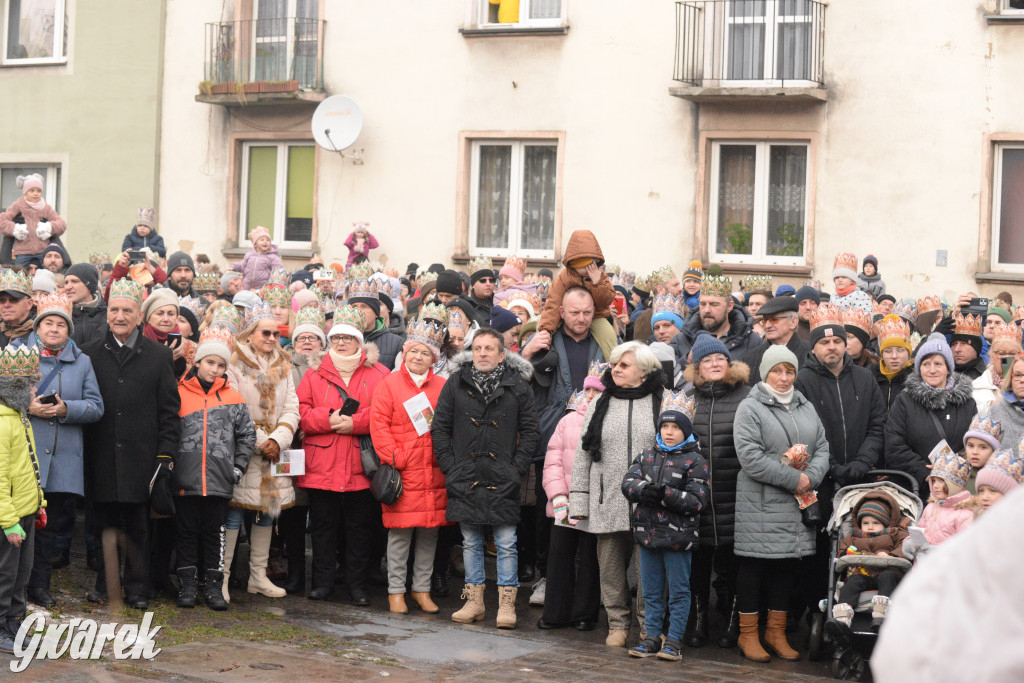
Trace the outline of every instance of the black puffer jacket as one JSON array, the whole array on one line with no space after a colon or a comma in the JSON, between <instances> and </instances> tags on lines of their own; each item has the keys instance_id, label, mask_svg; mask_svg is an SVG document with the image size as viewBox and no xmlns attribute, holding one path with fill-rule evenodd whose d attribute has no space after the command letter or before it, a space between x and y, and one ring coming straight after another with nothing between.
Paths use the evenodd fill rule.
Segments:
<instances>
[{"instance_id":1,"label":"black puffer jacket","mask_svg":"<svg viewBox=\"0 0 1024 683\"><path fill-rule=\"evenodd\" d=\"M708 503L709 495L707 463L700 453L697 441L693 439L676 450L664 450L660 447L646 448L636 457L622 481L622 492L630 502L636 504L630 515L634 542L646 548L682 551L693 549L698 540L700 514ZM653 485L661 495L660 504L640 503L642 491Z\"/></svg>"},{"instance_id":2,"label":"black puffer jacket","mask_svg":"<svg viewBox=\"0 0 1024 683\"><path fill-rule=\"evenodd\" d=\"M97 294L92 301L85 304L77 304L73 306L72 319L74 326L74 331L71 337L79 347L104 337L108 329L107 318L107 307L102 297Z\"/></svg>"},{"instance_id":3,"label":"black puffer jacket","mask_svg":"<svg viewBox=\"0 0 1024 683\"><path fill-rule=\"evenodd\" d=\"M736 410L751 388L746 384L750 370L744 363L733 361L723 381L709 383L701 381L693 364L687 367L685 378L694 384L695 412L693 421L694 433L699 439L701 450L708 464L711 493L708 506L703 510L700 520L700 544L714 547L732 547L734 531L737 477L741 469L733 438L733 426Z\"/></svg>"},{"instance_id":4,"label":"black puffer jacket","mask_svg":"<svg viewBox=\"0 0 1024 683\"><path fill-rule=\"evenodd\" d=\"M746 355L761 343L761 337L753 332L753 319L747 310L741 306L735 305L728 317L730 328L729 332L720 340L727 347L732 357L746 361ZM675 352L677 365L684 366L688 363L687 357L699 332L703 330L699 309L693 311L687 316L682 330L669 342Z\"/></svg>"},{"instance_id":5,"label":"black puffer jacket","mask_svg":"<svg viewBox=\"0 0 1024 683\"><path fill-rule=\"evenodd\" d=\"M378 324L375 330L365 335L365 343L372 343L376 346L379 353L379 362L385 366L389 371L395 369L395 361L404 344L404 338L393 333L387 327L383 326L382 320L378 317Z\"/></svg>"},{"instance_id":6,"label":"black puffer jacket","mask_svg":"<svg viewBox=\"0 0 1024 683\"><path fill-rule=\"evenodd\" d=\"M445 477L448 499L446 517L448 521L506 525L520 522L520 483L531 464L538 433L538 423L529 379L532 372L532 365L514 353L507 352L504 373L499 385L486 402L472 379L472 352L463 352L454 358L455 369L440 393L431 427L435 456Z\"/></svg>"},{"instance_id":7,"label":"black puffer jacket","mask_svg":"<svg viewBox=\"0 0 1024 683\"><path fill-rule=\"evenodd\" d=\"M879 387L886 405L886 410L887 418L897 397L902 393L908 378L914 371L913 363L910 363L902 369L890 380L882 374L880 365L876 364L871 367L872 373Z\"/></svg>"},{"instance_id":8,"label":"black puffer jacket","mask_svg":"<svg viewBox=\"0 0 1024 683\"><path fill-rule=\"evenodd\" d=\"M891 410L885 429L885 450L887 467L905 472L915 477L922 491L927 491L926 480L928 473L928 455L941 438L957 451L963 445L963 437L977 411L971 381L962 375L954 374L955 384L949 391L928 386L915 371L907 380L904 391L898 396ZM943 429L941 434L936 428L932 416L936 417Z\"/></svg>"}]
</instances>

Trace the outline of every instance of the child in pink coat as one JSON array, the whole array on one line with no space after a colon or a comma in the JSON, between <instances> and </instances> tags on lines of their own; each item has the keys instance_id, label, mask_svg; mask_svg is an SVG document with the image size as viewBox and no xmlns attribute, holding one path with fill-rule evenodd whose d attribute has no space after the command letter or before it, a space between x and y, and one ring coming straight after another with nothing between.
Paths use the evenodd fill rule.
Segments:
<instances>
[{"instance_id":1,"label":"child in pink coat","mask_svg":"<svg viewBox=\"0 0 1024 683\"><path fill-rule=\"evenodd\" d=\"M6 211L0 214L0 235L14 238L12 253L18 266L26 267L32 263L41 268L43 252L49 245L51 237L60 237L67 229L66 221L43 198L43 186L42 177L37 173L26 176L19 176L16 181L23 193L22 197L14 201Z\"/></svg>"},{"instance_id":2,"label":"child in pink coat","mask_svg":"<svg viewBox=\"0 0 1024 683\"><path fill-rule=\"evenodd\" d=\"M243 288L247 290L260 290L267 282L272 272L276 269L283 268L283 264L278 254L278 247L272 243L269 231L264 226L258 226L249 234L249 238L253 245L252 250L245 254L241 262L233 264L232 270L243 273Z\"/></svg>"},{"instance_id":3,"label":"child in pink coat","mask_svg":"<svg viewBox=\"0 0 1024 683\"><path fill-rule=\"evenodd\" d=\"M930 546L939 544L970 526L974 518L971 493L967 489L967 481L971 473L970 463L955 453L944 442L940 443L930 456L932 463L931 474L926 478L930 488L931 498L916 526L924 527L924 534Z\"/></svg>"},{"instance_id":4,"label":"child in pink coat","mask_svg":"<svg viewBox=\"0 0 1024 683\"><path fill-rule=\"evenodd\" d=\"M379 247L379 243L368 230L368 223L362 222L355 222L355 229L346 239L344 243L349 250L349 254L346 265L346 269L354 263L355 259L359 256L366 256L368 259L370 250L374 249Z\"/></svg>"}]
</instances>

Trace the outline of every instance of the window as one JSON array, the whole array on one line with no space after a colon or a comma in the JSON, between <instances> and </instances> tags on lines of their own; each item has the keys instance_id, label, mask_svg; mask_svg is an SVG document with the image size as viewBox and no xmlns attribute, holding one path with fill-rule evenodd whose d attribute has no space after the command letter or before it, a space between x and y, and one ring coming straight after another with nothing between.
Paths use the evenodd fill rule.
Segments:
<instances>
[{"instance_id":1,"label":"window","mask_svg":"<svg viewBox=\"0 0 1024 683\"><path fill-rule=\"evenodd\" d=\"M16 164L0 164L0 203L4 210L24 194L17 184L17 177L37 173L43 178L43 195L47 203L52 206L60 213L61 186L61 168L59 164L42 164L38 163Z\"/></svg>"},{"instance_id":2,"label":"window","mask_svg":"<svg viewBox=\"0 0 1024 683\"><path fill-rule=\"evenodd\" d=\"M513 253L530 258L554 258L558 184L557 179L558 157L558 142L554 140L495 140L473 141L470 180L470 252L474 255L503 256Z\"/></svg>"},{"instance_id":3,"label":"window","mask_svg":"<svg viewBox=\"0 0 1024 683\"><path fill-rule=\"evenodd\" d=\"M310 144L252 142L243 144L240 224L244 230L239 242L247 245L246 236L256 227L262 225L270 231L274 242L280 246L308 248L312 239L314 190L315 186L315 146Z\"/></svg>"},{"instance_id":4,"label":"window","mask_svg":"<svg viewBox=\"0 0 1024 683\"><path fill-rule=\"evenodd\" d=\"M249 77L252 81L275 81L297 79L304 84L315 81L317 62L318 40L318 0L259 0L256 4L256 20L252 39L254 56Z\"/></svg>"},{"instance_id":5,"label":"window","mask_svg":"<svg viewBox=\"0 0 1024 683\"><path fill-rule=\"evenodd\" d=\"M997 266L1017 270L1024 269L1024 143L998 144L995 150L995 165L993 179L993 232L994 260Z\"/></svg>"},{"instance_id":6,"label":"window","mask_svg":"<svg viewBox=\"0 0 1024 683\"><path fill-rule=\"evenodd\" d=\"M812 65L814 58L813 50L817 48L813 36L812 4L810 0L732 0L725 3L726 21L724 48L725 78L729 80L766 82L797 81L815 81Z\"/></svg>"},{"instance_id":7,"label":"window","mask_svg":"<svg viewBox=\"0 0 1024 683\"><path fill-rule=\"evenodd\" d=\"M1002 9L1004 13L1011 13L1015 14L1020 13L1024 13L1024 0L1001 0L1002 4Z\"/></svg>"},{"instance_id":8,"label":"window","mask_svg":"<svg viewBox=\"0 0 1024 683\"><path fill-rule=\"evenodd\" d=\"M475 23L482 28L545 28L560 27L565 25L564 11L567 0L470 0L475 6L477 20Z\"/></svg>"},{"instance_id":9,"label":"window","mask_svg":"<svg viewBox=\"0 0 1024 683\"><path fill-rule=\"evenodd\" d=\"M709 225L711 254L717 261L782 265L803 265L805 261L806 229L808 206L808 166L809 144L805 142L761 141L722 141L713 143L711 169Z\"/></svg>"},{"instance_id":10,"label":"window","mask_svg":"<svg viewBox=\"0 0 1024 683\"><path fill-rule=\"evenodd\" d=\"M67 37L67 26L64 0L6 0L3 64L35 64L64 63L66 59Z\"/></svg>"}]
</instances>

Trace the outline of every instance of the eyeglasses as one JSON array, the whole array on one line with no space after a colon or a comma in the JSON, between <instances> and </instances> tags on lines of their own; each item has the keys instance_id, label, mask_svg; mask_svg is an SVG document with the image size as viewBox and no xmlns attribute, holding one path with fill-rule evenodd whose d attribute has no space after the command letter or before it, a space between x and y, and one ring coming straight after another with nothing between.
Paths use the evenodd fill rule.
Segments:
<instances>
[{"instance_id":1,"label":"eyeglasses","mask_svg":"<svg viewBox=\"0 0 1024 683\"><path fill-rule=\"evenodd\" d=\"M280 337L280 332L277 330L262 330L261 335L265 338L270 338L272 337L276 339Z\"/></svg>"},{"instance_id":2,"label":"eyeglasses","mask_svg":"<svg viewBox=\"0 0 1024 683\"><path fill-rule=\"evenodd\" d=\"M767 316L763 318L763 322L768 322L772 324L778 324L783 321L787 320L792 317L788 315L774 315L772 316Z\"/></svg>"},{"instance_id":3,"label":"eyeglasses","mask_svg":"<svg viewBox=\"0 0 1024 683\"><path fill-rule=\"evenodd\" d=\"M727 359L719 354L715 354L704 357L700 360L699 365L713 365L724 364L729 363Z\"/></svg>"},{"instance_id":4,"label":"eyeglasses","mask_svg":"<svg viewBox=\"0 0 1024 683\"><path fill-rule=\"evenodd\" d=\"M1013 381L1024 381L1024 373L1012 373L1011 377Z\"/></svg>"},{"instance_id":5,"label":"eyeglasses","mask_svg":"<svg viewBox=\"0 0 1024 683\"><path fill-rule=\"evenodd\" d=\"M295 343L311 343L319 341L319 339L317 336L310 334L304 334L294 339Z\"/></svg>"},{"instance_id":6,"label":"eyeglasses","mask_svg":"<svg viewBox=\"0 0 1024 683\"><path fill-rule=\"evenodd\" d=\"M329 341L333 344L344 344L352 342L358 342L358 338L348 335L336 335L331 337Z\"/></svg>"},{"instance_id":7,"label":"eyeglasses","mask_svg":"<svg viewBox=\"0 0 1024 683\"><path fill-rule=\"evenodd\" d=\"M492 284L496 282L494 278L481 278L476 281L478 282L487 284L488 283Z\"/></svg>"}]
</instances>

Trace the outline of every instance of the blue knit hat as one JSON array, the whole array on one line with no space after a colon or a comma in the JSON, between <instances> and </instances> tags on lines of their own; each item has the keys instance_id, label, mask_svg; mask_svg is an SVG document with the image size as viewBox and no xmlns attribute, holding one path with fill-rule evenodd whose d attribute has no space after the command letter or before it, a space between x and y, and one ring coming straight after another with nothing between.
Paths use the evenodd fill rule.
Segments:
<instances>
[{"instance_id":1,"label":"blue knit hat","mask_svg":"<svg viewBox=\"0 0 1024 683\"><path fill-rule=\"evenodd\" d=\"M915 372L920 376L920 363L928 356L937 354L942 356L946 363L950 373L954 372L955 364L951 350L944 337L938 333L933 333L918 349L916 354L914 363L915 367Z\"/></svg>"},{"instance_id":2,"label":"blue knit hat","mask_svg":"<svg viewBox=\"0 0 1024 683\"><path fill-rule=\"evenodd\" d=\"M705 357L712 354L723 354L731 361L731 356L726 346L715 336L705 331L700 331L696 337L691 352L691 361L695 366Z\"/></svg>"}]
</instances>

